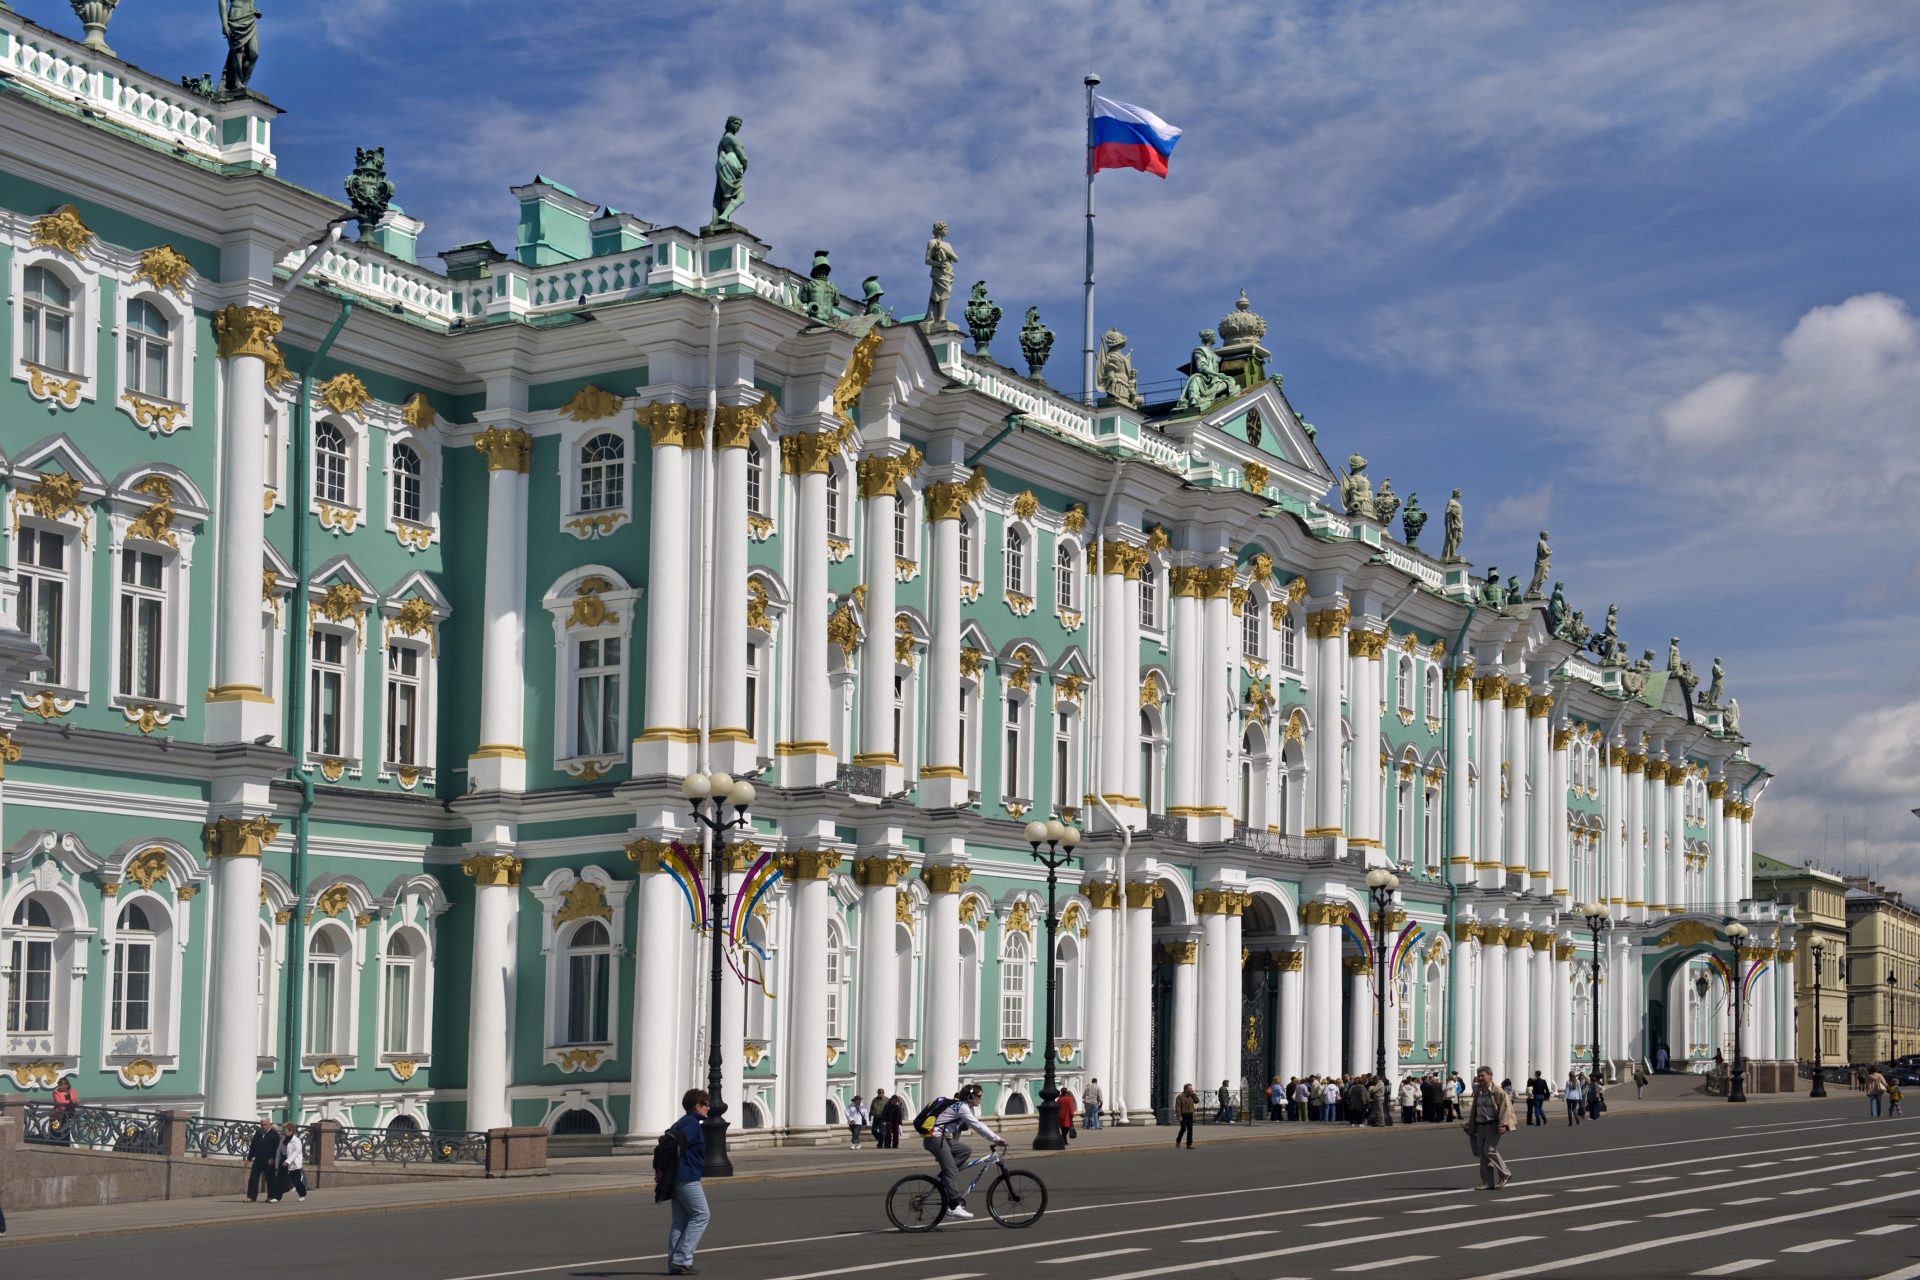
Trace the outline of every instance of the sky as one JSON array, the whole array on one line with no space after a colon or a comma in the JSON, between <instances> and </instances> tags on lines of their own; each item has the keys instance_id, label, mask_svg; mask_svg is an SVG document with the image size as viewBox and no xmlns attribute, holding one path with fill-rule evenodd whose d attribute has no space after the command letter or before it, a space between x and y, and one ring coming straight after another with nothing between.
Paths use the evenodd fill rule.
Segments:
<instances>
[{"instance_id":1,"label":"sky","mask_svg":"<svg viewBox=\"0 0 1920 1280\"><path fill-rule=\"evenodd\" d=\"M255 88L286 110L274 135L283 177L337 198L357 146L385 145L399 204L427 222L422 254L485 238L511 251L517 210L508 189L539 174L656 223L696 227L708 218L714 145L728 114L741 114L750 163L741 221L796 269L825 247L844 286L877 271L902 315L919 311L929 223L949 221L960 287L982 278L1007 314L995 347L1011 360L1018 317L1032 304L1058 330L1053 381L1078 383L1085 75L1184 129L1167 181L1125 171L1100 176L1098 325L1126 331L1144 385L1164 381L1243 289L1267 322L1273 369L1333 460L1357 451L1432 512L1463 488L1470 559L1525 573L1540 529L1552 530L1554 576L1593 621L1614 601L1634 652L1676 636L1700 672L1721 656L1755 757L1774 772L1755 831L1761 853L1920 885L1920 499L1920 0L1521 3L1516 0L1185 0L766 1L754 4L481 0L283 0L266 8ZM124 0L107 35L122 57L170 77L221 66L214 0ZM78 33L67 3L15 0L16 10L59 31Z\"/></svg>"}]
</instances>

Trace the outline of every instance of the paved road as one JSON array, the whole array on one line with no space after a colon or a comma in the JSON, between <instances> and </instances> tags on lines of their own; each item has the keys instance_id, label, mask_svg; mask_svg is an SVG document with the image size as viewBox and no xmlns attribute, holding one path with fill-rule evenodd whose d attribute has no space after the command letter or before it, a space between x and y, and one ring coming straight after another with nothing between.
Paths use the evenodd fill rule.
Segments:
<instances>
[{"instance_id":1,"label":"paved road","mask_svg":"<svg viewBox=\"0 0 1920 1280\"><path fill-rule=\"evenodd\" d=\"M1850 1101L1739 1108L1716 1106L1519 1131L1502 1144L1516 1177L1504 1192L1477 1192L1464 1138L1452 1125L1367 1131L1279 1126L1287 1140L1227 1143L1195 1149L1088 1150L1031 1162L1053 1193L1048 1215L1032 1229L1011 1232L983 1219L910 1238L887 1229L880 1199L898 1172L869 1171L791 1181L712 1185L717 1218L698 1259L703 1274L753 1280L978 1280L1039 1276L1049 1280L1271 1280L1378 1275L1446 1278L1738 1276L1920 1280L1920 1128L1907 1118L1867 1121ZM262 1223L12 1247L0 1252L0 1271L10 1278L183 1277L256 1280L260 1275L391 1280L564 1280L664 1274L665 1213L645 1196L593 1194L569 1198L301 1220L297 1208Z\"/></svg>"}]
</instances>

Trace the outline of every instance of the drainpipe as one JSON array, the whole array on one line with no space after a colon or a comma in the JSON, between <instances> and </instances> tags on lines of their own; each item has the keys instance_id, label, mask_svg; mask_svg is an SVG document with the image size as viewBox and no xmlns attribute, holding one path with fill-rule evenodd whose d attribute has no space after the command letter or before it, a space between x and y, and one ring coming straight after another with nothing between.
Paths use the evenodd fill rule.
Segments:
<instances>
[{"instance_id":1,"label":"drainpipe","mask_svg":"<svg viewBox=\"0 0 1920 1280\"><path fill-rule=\"evenodd\" d=\"M1016 412L1007 415L1002 429L966 460L964 465L970 469L978 465L982 459L1018 428L1022 416Z\"/></svg>"},{"instance_id":2,"label":"drainpipe","mask_svg":"<svg viewBox=\"0 0 1920 1280\"><path fill-rule=\"evenodd\" d=\"M302 790L294 822L294 843L290 871L293 907L288 950L283 1069L287 1118L298 1124L302 1092L301 1049L305 943L301 906L306 893L306 867L314 789L311 771L302 767L304 748L301 732L305 714L309 595L309 546L306 498L309 489L310 393L315 369L323 361L354 310L353 299L342 296L340 314L304 365L294 409L294 429L290 434L293 457L288 509L293 522L291 559L295 582L290 606L288 660L282 681L287 692L287 717L282 743L292 757L292 778Z\"/></svg>"},{"instance_id":3,"label":"drainpipe","mask_svg":"<svg viewBox=\"0 0 1920 1280\"><path fill-rule=\"evenodd\" d=\"M1463 764L1452 757L1451 714L1452 700L1450 695L1446 701L1445 729L1447 746L1447 766L1449 781L1446 801L1443 808L1443 848L1451 851L1454 846L1454 833L1457 819L1452 802L1454 791L1450 781L1454 770ZM1465 639L1477 612L1477 604L1469 602L1466 615L1455 642L1449 672L1449 689L1458 673ZM1459 884L1448 871L1447 925L1450 943L1455 938ZM1450 998L1447 1003L1447 1043L1450 1052L1456 1042L1454 1034L1457 1001Z\"/></svg>"},{"instance_id":4,"label":"drainpipe","mask_svg":"<svg viewBox=\"0 0 1920 1280\"><path fill-rule=\"evenodd\" d=\"M1104 795L1104 778L1099 775L1101 752L1095 749L1090 773L1094 779L1089 789L1094 801L1121 834L1121 849L1118 868L1118 883L1123 896L1116 925L1116 979L1110 986L1112 1039L1116 1050L1109 1062L1109 1082L1117 1102L1117 1123L1124 1125L1130 1123L1123 1090L1126 1001L1122 998L1127 950L1127 911L1123 902L1133 833L1131 828L1122 824ZM1088 615L1094 672L1104 679L1102 627L1098 614L1102 598L1100 566L1096 564L1088 594ZM1117 459L1109 487L1102 499L1094 528L1098 537L1105 528L1111 502L1118 488L1126 462ZM1094 699L1087 741L1097 748L1100 739L1091 731L1100 710L1100 699ZM980 456L1015 426L1015 419L1010 416L1007 428L975 456Z\"/></svg>"}]
</instances>

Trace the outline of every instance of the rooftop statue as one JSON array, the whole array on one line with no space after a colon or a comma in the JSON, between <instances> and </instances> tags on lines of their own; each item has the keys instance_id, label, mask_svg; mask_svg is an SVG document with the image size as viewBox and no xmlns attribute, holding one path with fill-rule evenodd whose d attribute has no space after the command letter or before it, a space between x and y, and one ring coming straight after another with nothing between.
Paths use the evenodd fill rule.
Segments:
<instances>
[{"instance_id":1,"label":"rooftop statue","mask_svg":"<svg viewBox=\"0 0 1920 1280\"><path fill-rule=\"evenodd\" d=\"M1698 678L1693 669L1690 662L1683 660L1675 676L1685 689L1690 703L1698 683Z\"/></svg>"},{"instance_id":2,"label":"rooftop statue","mask_svg":"<svg viewBox=\"0 0 1920 1280\"><path fill-rule=\"evenodd\" d=\"M1549 573L1551 556L1548 531L1542 530L1537 543L1533 574L1525 594L1527 600L1539 600L1545 598L1544 588Z\"/></svg>"},{"instance_id":3,"label":"rooftop statue","mask_svg":"<svg viewBox=\"0 0 1920 1280\"><path fill-rule=\"evenodd\" d=\"M1481 604L1497 607L1504 603L1504 598L1497 567L1488 565L1488 574L1479 591L1479 600Z\"/></svg>"},{"instance_id":4,"label":"rooftop statue","mask_svg":"<svg viewBox=\"0 0 1920 1280\"><path fill-rule=\"evenodd\" d=\"M933 224L931 237L925 251L924 259L930 270L931 280L930 294L925 319L929 327L940 328L952 327L947 319L947 304L952 291L957 254L946 239L948 224L944 221L938 221Z\"/></svg>"},{"instance_id":5,"label":"rooftop statue","mask_svg":"<svg viewBox=\"0 0 1920 1280\"><path fill-rule=\"evenodd\" d=\"M1623 689L1629 697L1638 698L1644 694L1652 668L1653 650L1645 650L1644 657L1627 668L1622 672L1621 681Z\"/></svg>"},{"instance_id":6,"label":"rooftop statue","mask_svg":"<svg viewBox=\"0 0 1920 1280\"><path fill-rule=\"evenodd\" d=\"M802 287L803 309L816 324L831 324L835 319L839 292L830 279L829 251L822 249L815 252L809 282Z\"/></svg>"},{"instance_id":7,"label":"rooftop statue","mask_svg":"<svg viewBox=\"0 0 1920 1280\"><path fill-rule=\"evenodd\" d=\"M1130 356L1124 349L1127 342L1126 335L1111 327L1103 335L1102 348L1096 370L1096 387L1115 403L1137 409L1143 404L1137 388L1137 376Z\"/></svg>"},{"instance_id":8,"label":"rooftop statue","mask_svg":"<svg viewBox=\"0 0 1920 1280\"><path fill-rule=\"evenodd\" d=\"M705 231L733 230L736 226L732 219L744 202L744 177L748 164L748 157L737 136L744 123L739 116L730 116L717 147L715 167L716 181L713 199L713 219Z\"/></svg>"},{"instance_id":9,"label":"rooftop statue","mask_svg":"<svg viewBox=\"0 0 1920 1280\"><path fill-rule=\"evenodd\" d=\"M1621 642L1618 632L1618 604L1610 604L1605 615L1602 632L1592 640L1591 647L1606 665L1615 665L1614 659L1621 651Z\"/></svg>"},{"instance_id":10,"label":"rooftop statue","mask_svg":"<svg viewBox=\"0 0 1920 1280\"><path fill-rule=\"evenodd\" d=\"M1463 518L1460 489L1455 488L1444 510L1444 528L1443 561L1459 562L1463 535Z\"/></svg>"},{"instance_id":11,"label":"rooftop statue","mask_svg":"<svg viewBox=\"0 0 1920 1280\"><path fill-rule=\"evenodd\" d=\"M1567 638L1583 651L1594 636L1593 629L1584 622L1584 615L1582 611L1574 610L1568 624Z\"/></svg>"},{"instance_id":12,"label":"rooftop statue","mask_svg":"<svg viewBox=\"0 0 1920 1280\"><path fill-rule=\"evenodd\" d=\"M1409 494L1405 508L1401 518L1405 542L1409 548L1415 547L1420 533L1428 519L1428 515L1418 504L1417 491Z\"/></svg>"},{"instance_id":13,"label":"rooftop statue","mask_svg":"<svg viewBox=\"0 0 1920 1280\"><path fill-rule=\"evenodd\" d=\"M1704 704L1711 707L1719 705L1725 693L1724 686L1725 673L1720 656L1716 656L1713 661L1708 689L1704 699Z\"/></svg>"},{"instance_id":14,"label":"rooftop statue","mask_svg":"<svg viewBox=\"0 0 1920 1280\"><path fill-rule=\"evenodd\" d=\"M345 191L358 220L361 239L368 238L387 212L394 193L394 184L387 178L384 148L365 149L356 147L356 163L353 171L344 184Z\"/></svg>"},{"instance_id":15,"label":"rooftop statue","mask_svg":"<svg viewBox=\"0 0 1920 1280\"><path fill-rule=\"evenodd\" d=\"M75 14L82 22L85 29L84 44L87 48L111 57L116 56L105 40L105 30L112 17L119 0L69 0ZM0 0L0 11L8 8L4 0Z\"/></svg>"},{"instance_id":16,"label":"rooftop statue","mask_svg":"<svg viewBox=\"0 0 1920 1280\"><path fill-rule=\"evenodd\" d=\"M863 282L863 297L864 315L873 316L882 315L881 303L884 293L877 275L869 275Z\"/></svg>"},{"instance_id":17,"label":"rooftop statue","mask_svg":"<svg viewBox=\"0 0 1920 1280\"><path fill-rule=\"evenodd\" d=\"M229 49L222 77L221 92L227 94L239 94L247 91L260 54L258 25L260 15L253 0L219 0L222 31Z\"/></svg>"},{"instance_id":18,"label":"rooftop statue","mask_svg":"<svg viewBox=\"0 0 1920 1280\"><path fill-rule=\"evenodd\" d=\"M1728 736L1736 737L1740 736L1740 711L1737 699L1730 699L1725 707L1723 719L1724 731Z\"/></svg>"},{"instance_id":19,"label":"rooftop statue","mask_svg":"<svg viewBox=\"0 0 1920 1280\"><path fill-rule=\"evenodd\" d=\"M976 355L986 359L991 359L989 348L1003 313L1002 309L988 297L986 282L982 280L974 283L964 313L973 341Z\"/></svg>"},{"instance_id":20,"label":"rooftop statue","mask_svg":"<svg viewBox=\"0 0 1920 1280\"><path fill-rule=\"evenodd\" d=\"M1175 407L1175 412L1205 412L1222 399L1232 395L1235 389L1233 381L1221 372L1218 356L1213 346L1216 335L1213 329L1203 329L1199 335L1199 344L1191 351L1191 370Z\"/></svg>"},{"instance_id":21,"label":"rooftop statue","mask_svg":"<svg viewBox=\"0 0 1920 1280\"><path fill-rule=\"evenodd\" d=\"M1390 524L1400 509L1401 499L1392 492L1390 476L1383 479L1379 493L1375 497L1375 518L1384 525Z\"/></svg>"},{"instance_id":22,"label":"rooftop statue","mask_svg":"<svg viewBox=\"0 0 1920 1280\"><path fill-rule=\"evenodd\" d=\"M1507 581L1507 586L1505 603L1510 606L1516 606L1524 603L1525 597L1516 575L1510 575Z\"/></svg>"},{"instance_id":23,"label":"rooftop statue","mask_svg":"<svg viewBox=\"0 0 1920 1280\"><path fill-rule=\"evenodd\" d=\"M1348 516L1370 520L1375 519L1377 510L1370 483L1365 475L1367 460L1356 452L1348 458L1349 474L1340 481L1343 509Z\"/></svg>"},{"instance_id":24,"label":"rooftop statue","mask_svg":"<svg viewBox=\"0 0 1920 1280\"><path fill-rule=\"evenodd\" d=\"M1037 307L1029 306L1019 337L1022 352L1028 367L1028 377L1037 381L1043 381L1041 372L1049 356L1054 340L1054 333L1041 323Z\"/></svg>"},{"instance_id":25,"label":"rooftop statue","mask_svg":"<svg viewBox=\"0 0 1920 1280\"><path fill-rule=\"evenodd\" d=\"M1667 654L1667 663L1666 670L1671 671L1678 671L1682 665L1678 637L1671 637Z\"/></svg>"},{"instance_id":26,"label":"rooftop statue","mask_svg":"<svg viewBox=\"0 0 1920 1280\"><path fill-rule=\"evenodd\" d=\"M1563 589L1563 583L1555 582L1551 596L1548 600L1546 612L1546 620L1550 633L1557 637L1562 636L1569 623L1568 608Z\"/></svg>"}]
</instances>

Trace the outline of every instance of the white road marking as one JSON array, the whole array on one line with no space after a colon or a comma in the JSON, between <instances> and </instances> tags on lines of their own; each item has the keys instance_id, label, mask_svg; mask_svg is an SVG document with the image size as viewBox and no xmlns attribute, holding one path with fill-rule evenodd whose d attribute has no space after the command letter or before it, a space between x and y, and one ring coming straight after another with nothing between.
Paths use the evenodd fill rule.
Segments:
<instances>
[{"instance_id":1,"label":"white road marking","mask_svg":"<svg viewBox=\"0 0 1920 1280\"><path fill-rule=\"evenodd\" d=\"M1828 1238L1785 1248L1781 1252L1800 1254L1811 1253L1851 1242L1846 1238Z\"/></svg>"},{"instance_id":2,"label":"white road marking","mask_svg":"<svg viewBox=\"0 0 1920 1280\"><path fill-rule=\"evenodd\" d=\"M1634 1180L1636 1184L1641 1185L1677 1180L1677 1176L1671 1175L1665 1175Z\"/></svg>"},{"instance_id":3,"label":"white road marking","mask_svg":"<svg viewBox=\"0 0 1920 1280\"><path fill-rule=\"evenodd\" d=\"M1406 1214L1415 1215L1445 1213L1454 1211L1459 1207L1454 1205L1441 1205L1429 1207L1407 1210Z\"/></svg>"},{"instance_id":4,"label":"white road marking","mask_svg":"<svg viewBox=\"0 0 1920 1280\"><path fill-rule=\"evenodd\" d=\"M1634 1220L1628 1219L1621 1219L1581 1225L1568 1228L1570 1232L1589 1232L1596 1231L1633 1224Z\"/></svg>"},{"instance_id":5,"label":"white road marking","mask_svg":"<svg viewBox=\"0 0 1920 1280\"><path fill-rule=\"evenodd\" d=\"M1742 1169L1751 1169L1769 1167L1781 1162L1780 1161L1768 1160L1745 1164L1738 1166Z\"/></svg>"},{"instance_id":6,"label":"white road marking","mask_svg":"<svg viewBox=\"0 0 1920 1280\"><path fill-rule=\"evenodd\" d=\"M1595 1184L1576 1188L1568 1188L1569 1191L1579 1192L1612 1189L1617 1189L1620 1184Z\"/></svg>"},{"instance_id":7,"label":"white road marking","mask_svg":"<svg viewBox=\"0 0 1920 1280\"><path fill-rule=\"evenodd\" d=\"M1864 1236L1879 1236L1888 1235L1907 1230L1912 1229L1915 1223L1895 1223L1861 1231L1857 1234Z\"/></svg>"},{"instance_id":8,"label":"white road marking","mask_svg":"<svg viewBox=\"0 0 1920 1280\"><path fill-rule=\"evenodd\" d=\"M1759 1195L1727 1202L1723 1202L1728 1206L1741 1206L1762 1203L1775 1197L1771 1195Z\"/></svg>"},{"instance_id":9,"label":"white road marking","mask_svg":"<svg viewBox=\"0 0 1920 1280\"><path fill-rule=\"evenodd\" d=\"M1477 1242L1460 1246L1464 1249L1471 1250L1480 1250L1504 1247L1537 1240L1544 1238L1536 1235L1521 1235L1498 1240Z\"/></svg>"},{"instance_id":10,"label":"white road marking","mask_svg":"<svg viewBox=\"0 0 1920 1280\"><path fill-rule=\"evenodd\" d=\"M928 1280L980 1280L986 1273L954 1273L950 1275L926 1278Z\"/></svg>"},{"instance_id":11,"label":"white road marking","mask_svg":"<svg viewBox=\"0 0 1920 1280\"><path fill-rule=\"evenodd\" d=\"M1821 1155L1800 1155L1786 1158L1786 1162L1792 1163L1819 1160L1827 1157ZM1844 1154L1842 1153L1830 1153L1833 1154Z\"/></svg>"},{"instance_id":12,"label":"white road marking","mask_svg":"<svg viewBox=\"0 0 1920 1280\"><path fill-rule=\"evenodd\" d=\"M1725 1168L1692 1171L1692 1176L1710 1176L1728 1173L1730 1171Z\"/></svg>"},{"instance_id":13,"label":"white road marking","mask_svg":"<svg viewBox=\"0 0 1920 1280\"><path fill-rule=\"evenodd\" d=\"M1034 1260L1041 1265L1051 1265L1072 1264L1110 1257L1120 1256L1150 1251L1145 1247L1125 1247L1087 1254L1077 1254L1054 1258Z\"/></svg>"},{"instance_id":14,"label":"white road marking","mask_svg":"<svg viewBox=\"0 0 1920 1280\"><path fill-rule=\"evenodd\" d=\"M1920 1265L1914 1265L1874 1277L1873 1280L1916 1280L1920 1275Z\"/></svg>"},{"instance_id":15,"label":"white road marking","mask_svg":"<svg viewBox=\"0 0 1920 1280\"><path fill-rule=\"evenodd\" d=\"M1544 1263L1473 1278L1473 1280L1512 1280L1544 1273L1558 1274L1569 1268L1591 1262L1603 1261L1649 1250L1711 1238L1735 1232L1744 1232L1836 1213L1852 1211L1894 1201L1920 1196L1920 1188L1865 1200L1851 1201L1845 1204L1821 1207L1796 1214L1786 1214L1751 1222L1734 1223L1676 1236L1634 1242L1611 1249L1569 1258L1554 1259ZM1920 1276L1920 1268L1916 1268L1905 1275Z\"/></svg>"},{"instance_id":16,"label":"white road marking","mask_svg":"<svg viewBox=\"0 0 1920 1280\"><path fill-rule=\"evenodd\" d=\"M1649 1218L1675 1218L1685 1216L1690 1216L1708 1212L1705 1207L1693 1207L1650 1214Z\"/></svg>"},{"instance_id":17,"label":"white road marking","mask_svg":"<svg viewBox=\"0 0 1920 1280\"><path fill-rule=\"evenodd\" d=\"M1436 1255L1409 1255L1407 1256L1353 1265L1335 1269L1339 1272L1346 1273L1369 1271L1433 1260Z\"/></svg>"},{"instance_id":18,"label":"white road marking","mask_svg":"<svg viewBox=\"0 0 1920 1280\"><path fill-rule=\"evenodd\" d=\"M1306 1225L1317 1228L1337 1226L1360 1222L1377 1221L1378 1215L1339 1218L1317 1221Z\"/></svg>"},{"instance_id":19,"label":"white road marking","mask_svg":"<svg viewBox=\"0 0 1920 1280\"><path fill-rule=\"evenodd\" d=\"M1834 1184L1835 1186L1840 1187L1859 1185L1864 1184L1871 1181L1871 1178L1855 1178L1841 1181Z\"/></svg>"},{"instance_id":20,"label":"white road marking","mask_svg":"<svg viewBox=\"0 0 1920 1280\"><path fill-rule=\"evenodd\" d=\"M1883 1174L1877 1176L1881 1178L1903 1178L1909 1176L1906 1172L1892 1172Z\"/></svg>"},{"instance_id":21,"label":"white road marking","mask_svg":"<svg viewBox=\"0 0 1920 1280\"><path fill-rule=\"evenodd\" d=\"M1487 1202L1491 1204L1505 1205L1546 1198L1548 1194L1543 1192L1523 1195L1501 1195Z\"/></svg>"},{"instance_id":22,"label":"white road marking","mask_svg":"<svg viewBox=\"0 0 1920 1280\"><path fill-rule=\"evenodd\" d=\"M1694 1276L1723 1276L1735 1274L1769 1264L1774 1260L1771 1259L1748 1259L1720 1265L1695 1272Z\"/></svg>"},{"instance_id":23,"label":"white road marking","mask_svg":"<svg viewBox=\"0 0 1920 1280\"><path fill-rule=\"evenodd\" d=\"M1268 1229L1246 1231L1224 1235L1186 1239L1180 1242L1184 1244L1209 1244L1233 1240L1277 1234L1276 1230Z\"/></svg>"}]
</instances>

